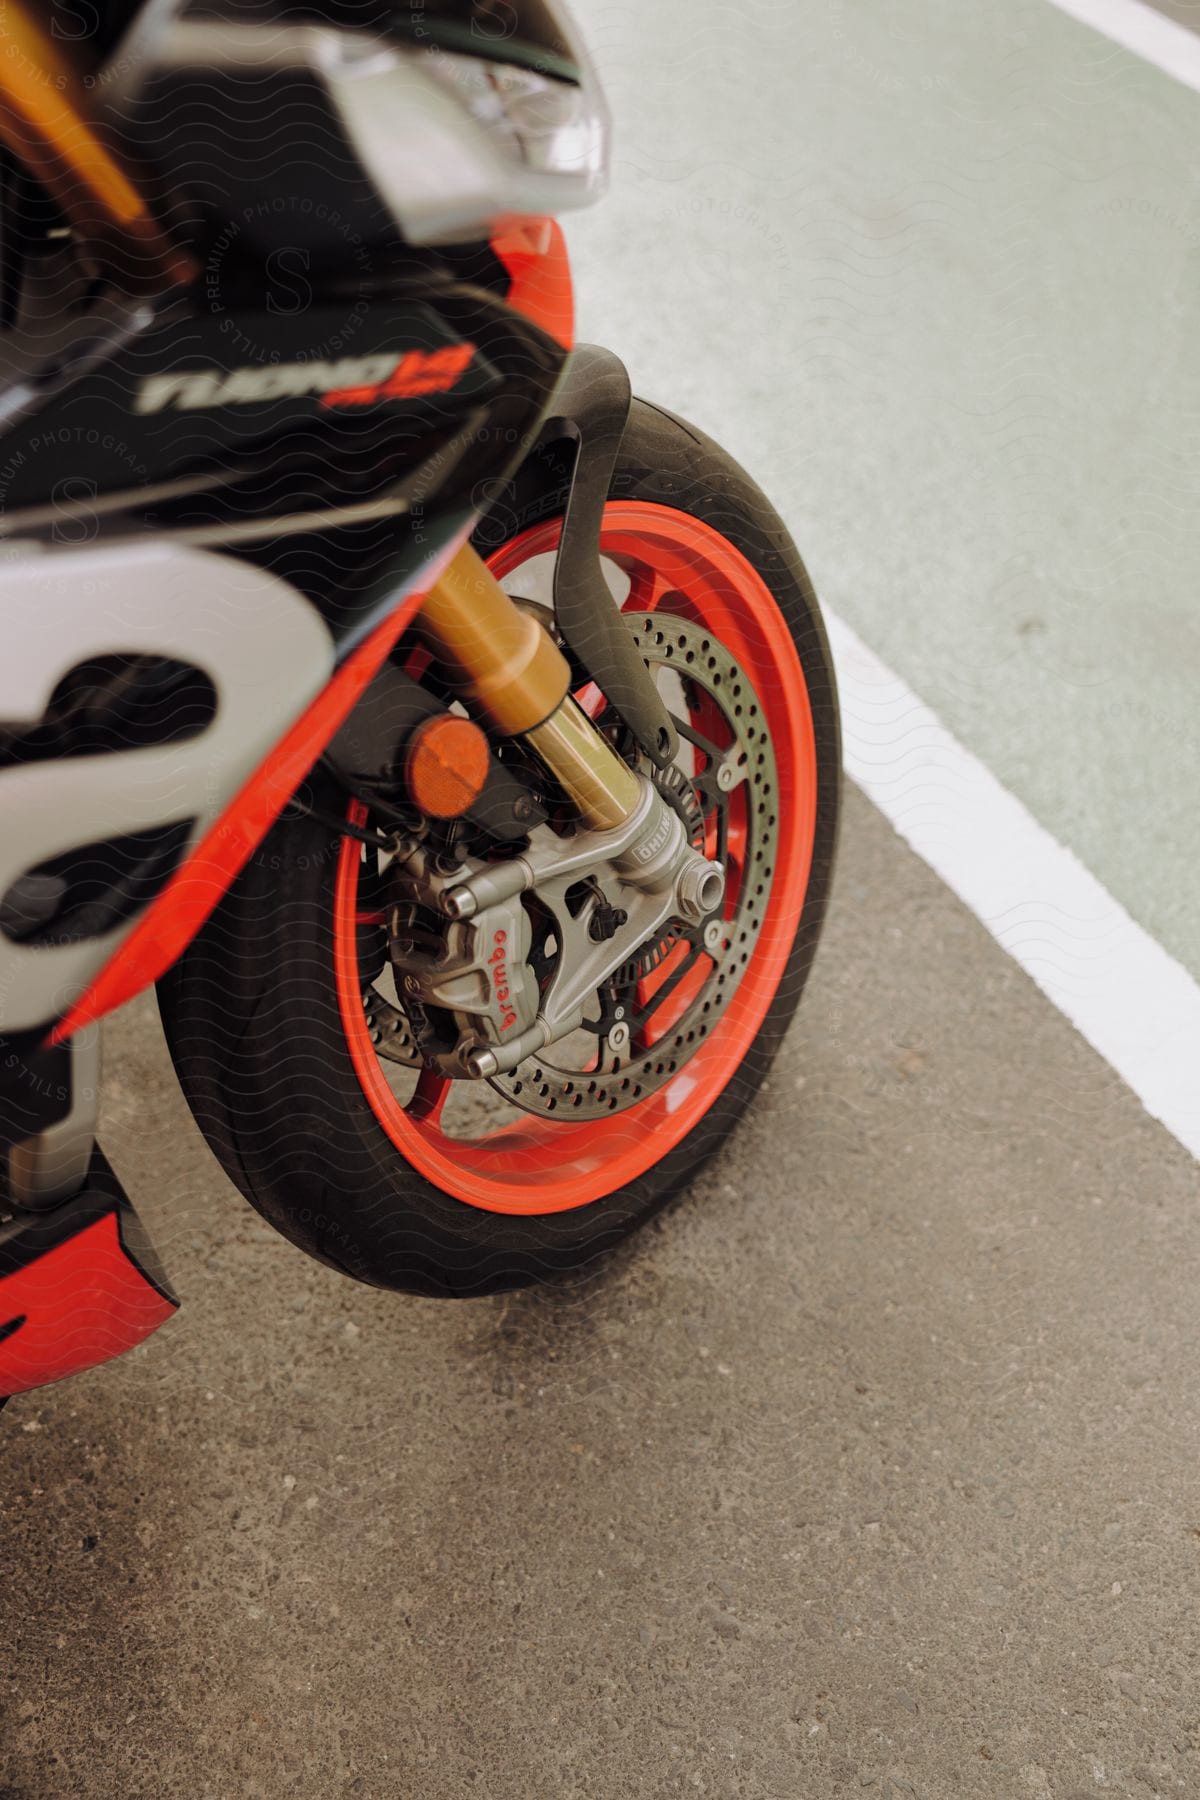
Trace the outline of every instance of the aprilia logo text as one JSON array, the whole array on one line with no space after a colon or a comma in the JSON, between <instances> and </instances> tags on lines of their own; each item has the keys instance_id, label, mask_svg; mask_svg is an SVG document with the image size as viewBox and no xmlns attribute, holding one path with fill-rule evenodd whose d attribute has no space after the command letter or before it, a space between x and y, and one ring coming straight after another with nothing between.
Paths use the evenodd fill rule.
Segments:
<instances>
[{"instance_id":1,"label":"aprilia logo text","mask_svg":"<svg viewBox=\"0 0 1200 1800\"><path fill-rule=\"evenodd\" d=\"M229 405L259 404L289 398L321 396L324 407L358 406L381 400L412 398L451 390L468 367L475 353L474 345L462 344L431 352L409 351L333 361L310 361L226 370L207 368L149 377L143 382L135 400L135 412L144 416L169 410L194 411Z\"/></svg>"}]
</instances>

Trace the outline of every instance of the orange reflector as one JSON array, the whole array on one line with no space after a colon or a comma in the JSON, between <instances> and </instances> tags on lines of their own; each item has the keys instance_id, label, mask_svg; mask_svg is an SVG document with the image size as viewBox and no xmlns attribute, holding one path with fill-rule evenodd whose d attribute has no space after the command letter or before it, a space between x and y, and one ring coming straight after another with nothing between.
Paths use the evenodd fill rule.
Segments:
<instances>
[{"instance_id":1,"label":"orange reflector","mask_svg":"<svg viewBox=\"0 0 1200 1800\"><path fill-rule=\"evenodd\" d=\"M435 818L448 819L462 815L482 793L490 768L490 748L485 734L474 722L454 714L445 714L422 721L409 736L406 757L406 773L410 798L421 811Z\"/></svg>"}]
</instances>

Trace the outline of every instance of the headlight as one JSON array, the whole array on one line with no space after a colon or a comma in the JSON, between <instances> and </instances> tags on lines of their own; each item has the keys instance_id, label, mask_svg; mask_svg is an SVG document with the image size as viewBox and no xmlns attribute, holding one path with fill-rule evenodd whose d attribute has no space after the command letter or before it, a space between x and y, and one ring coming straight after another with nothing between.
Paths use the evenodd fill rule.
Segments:
<instances>
[{"instance_id":1,"label":"headlight","mask_svg":"<svg viewBox=\"0 0 1200 1800\"><path fill-rule=\"evenodd\" d=\"M420 245L485 237L494 223L522 215L554 214L592 202L606 185L609 117L597 79L559 0L424 0L423 5L397 9L383 30L369 32L316 24L272 25L187 15L172 20L152 46L151 61L160 75L182 72L246 79L270 104L272 78L317 80L324 89L342 132L408 241Z\"/></svg>"},{"instance_id":2,"label":"headlight","mask_svg":"<svg viewBox=\"0 0 1200 1800\"><path fill-rule=\"evenodd\" d=\"M325 74L352 141L410 241L421 244L475 236L492 221L513 215L555 213L589 204L602 193L608 176L609 116L595 72L559 0L506 0L502 9L488 0L444 4L408 14L404 51L388 45L386 70L371 58L342 60Z\"/></svg>"},{"instance_id":3,"label":"headlight","mask_svg":"<svg viewBox=\"0 0 1200 1800\"><path fill-rule=\"evenodd\" d=\"M538 174L566 178L573 188L561 191L560 206L584 204L602 190L607 175L608 119L596 82L576 84L548 77L531 70L448 53L430 53L426 70L463 105L475 121L504 143L495 145L513 161Z\"/></svg>"}]
</instances>

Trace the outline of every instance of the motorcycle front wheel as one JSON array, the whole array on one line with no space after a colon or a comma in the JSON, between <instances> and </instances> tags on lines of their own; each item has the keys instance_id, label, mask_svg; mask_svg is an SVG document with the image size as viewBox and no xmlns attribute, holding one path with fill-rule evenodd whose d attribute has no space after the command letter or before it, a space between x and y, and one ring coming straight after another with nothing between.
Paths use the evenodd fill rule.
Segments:
<instances>
[{"instance_id":1,"label":"motorcycle front wheel","mask_svg":"<svg viewBox=\"0 0 1200 1800\"><path fill-rule=\"evenodd\" d=\"M766 497L719 447L677 417L635 401L605 510L600 545L607 576L680 731L680 758L659 784L699 846L725 864L728 888L719 931L705 941L678 926L638 952L597 997L591 1038L549 1049L486 1088L419 1070L387 966L376 851L309 815L280 820L187 952L159 985L160 1007L175 1067L196 1120L228 1175L259 1212L300 1248L351 1276L387 1289L457 1297L502 1291L584 1266L650 1217L697 1174L741 1116L766 1075L801 996L823 923L836 841L841 771L834 672L817 602L799 554ZM570 471L552 445L534 453L479 529L477 546L510 593L529 599L557 546ZM328 792L351 826L371 823L362 803Z\"/></svg>"}]
</instances>

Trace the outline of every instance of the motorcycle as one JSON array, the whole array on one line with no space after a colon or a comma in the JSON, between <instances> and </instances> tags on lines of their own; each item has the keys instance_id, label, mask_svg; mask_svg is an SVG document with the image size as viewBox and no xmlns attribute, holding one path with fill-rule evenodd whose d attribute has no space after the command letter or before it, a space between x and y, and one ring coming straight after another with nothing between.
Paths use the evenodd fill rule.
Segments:
<instances>
[{"instance_id":1,"label":"motorcycle","mask_svg":"<svg viewBox=\"0 0 1200 1800\"><path fill-rule=\"evenodd\" d=\"M294 1245L349 1276L388 1290L459 1297L492 1293L581 1268L647 1220L711 1158L763 1081L800 998L825 914L839 811L839 736L834 674L815 594L786 527L751 479L702 431L632 393L616 354L574 341L571 275L557 214L595 200L607 181L609 121L593 69L559 0L122 1L42 11L7 0L0 23L0 262L0 1395L55 1381L129 1349L172 1316L178 1301L96 1136L100 1020L153 983L181 1090L209 1146L245 1198Z\"/></svg>"}]
</instances>

